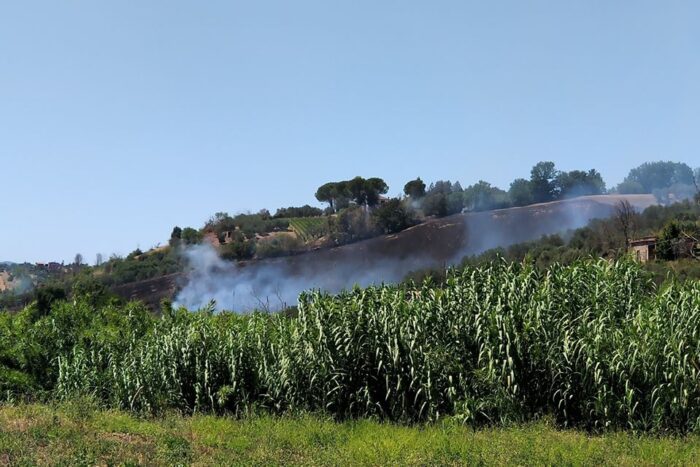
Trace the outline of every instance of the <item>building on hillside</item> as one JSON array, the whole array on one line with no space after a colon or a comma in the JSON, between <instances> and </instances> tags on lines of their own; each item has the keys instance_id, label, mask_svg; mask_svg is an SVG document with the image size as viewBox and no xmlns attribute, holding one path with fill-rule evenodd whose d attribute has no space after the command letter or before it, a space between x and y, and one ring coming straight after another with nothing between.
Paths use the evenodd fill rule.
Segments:
<instances>
[{"instance_id":1,"label":"building on hillside","mask_svg":"<svg viewBox=\"0 0 700 467\"><path fill-rule=\"evenodd\" d=\"M236 240L237 234L241 228L237 227L232 231L225 231L220 234L212 231L206 232L204 235L204 241L210 243L213 247L217 248L227 244L232 243Z\"/></svg>"},{"instance_id":2,"label":"building on hillside","mask_svg":"<svg viewBox=\"0 0 700 467\"><path fill-rule=\"evenodd\" d=\"M232 231L225 231L223 234L223 243L226 244L233 242L235 238L234 236L234 232Z\"/></svg>"},{"instance_id":3,"label":"building on hillside","mask_svg":"<svg viewBox=\"0 0 700 467\"><path fill-rule=\"evenodd\" d=\"M215 248L217 248L221 246L218 236L216 232L210 231L211 232L206 232L204 235L204 241L208 242L209 243Z\"/></svg>"},{"instance_id":4,"label":"building on hillside","mask_svg":"<svg viewBox=\"0 0 700 467\"><path fill-rule=\"evenodd\" d=\"M658 239L654 236L650 236L648 237L644 237L637 239L631 241L629 250L637 261L644 263L656 259L656 247Z\"/></svg>"}]
</instances>

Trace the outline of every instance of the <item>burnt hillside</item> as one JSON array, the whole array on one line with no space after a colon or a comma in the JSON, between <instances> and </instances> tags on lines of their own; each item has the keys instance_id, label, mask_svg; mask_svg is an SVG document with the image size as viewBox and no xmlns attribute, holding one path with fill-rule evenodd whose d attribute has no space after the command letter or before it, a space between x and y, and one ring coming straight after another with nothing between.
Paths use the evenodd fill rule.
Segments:
<instances>
[{"instance_id":1,"label":"burnt hillside","mask_svg":"<svg viewBox=\"0 0 700 467\"><path fill-rule=\"evenodd\" d=\"M592 219L612 216L616 202L627 198L639 211L657 202L652 195L626 195L622 196L592 196L522 207L475 213L460 214L428 221L396 234L378 237L348 245L314 251L294 256L241 263L198 279L197 290L192 292L193 300L190 305L203 304L213 297L222 302L221 293L241 294L241 283L263 297L274 296L285 303L292 303L300 291L313 288L335 291L357 284L366 285L370 283L399 281L409 272L431 267L441 267L459 262L465 256L479 253L488 249L536 239L542 236L584 226ZM180 288L186 286L189 278L177 274L130 284L116 288L114 292L128 299L139 299L155 307L162 298L172 298Z\"/></svg>"}]
</instances>

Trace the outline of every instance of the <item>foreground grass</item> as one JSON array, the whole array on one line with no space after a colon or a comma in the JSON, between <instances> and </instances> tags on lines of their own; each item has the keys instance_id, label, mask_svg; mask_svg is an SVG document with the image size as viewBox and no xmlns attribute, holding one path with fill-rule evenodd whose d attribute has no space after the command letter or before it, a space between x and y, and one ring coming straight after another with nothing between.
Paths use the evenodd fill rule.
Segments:
<instances>
[{"instance_id":1,"label":"foreground grass","mask_svg":"<svg viewBox=\"0 0 700 467\"><path fill-rule=\"evenodd\" d=\"M481 465L525 464L574 465L700 465L700 437L664 438L638 437L624 432L591 437L582 432L557 430L544 423L513 428L490 429L475 431L450 422L420 428L399 426L368 421L339 423L312 416L276 418L266 417L241 420L209 416L182 417L174 415L156 419L140 419L118 411L97 411L82 402L53 407L42 405L0 406L0 465L186 465L237 465L395 465L458 464Z\"/></svg>"}]
</instances>

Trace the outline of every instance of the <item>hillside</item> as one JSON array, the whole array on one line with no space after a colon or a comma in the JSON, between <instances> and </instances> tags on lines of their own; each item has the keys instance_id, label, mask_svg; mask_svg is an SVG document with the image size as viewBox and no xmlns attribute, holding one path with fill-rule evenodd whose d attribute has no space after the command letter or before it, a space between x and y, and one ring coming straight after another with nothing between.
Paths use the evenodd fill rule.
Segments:
<instances>
[{"instance_id":1,"label":"hillside","mask_svg":"<svg viewBox=\"0 0 700 467\"><path fill-rule=\"evenodd\" d=\"M366 285L373 283L401 281L409 272L458 263L465 256L477 254L491 248L537 239L542 236L585 226L591 219L608 217L613 213L615 204L621 200L627 200L639 211L657 203L653 195L602 195L583 197L522 207L456 215L428 221L393 235L387 235L347 245L313 251L298 255L236 264L211 260L196 268L189 276L175 274L116 287L114 291L125 298L141 300L154 307L162 298L174 298L178 290L183 290L179 297L180 304L198 308L214 297L221 307L238 309L270 305L293 304L301 291L312 288L337 291L355 284Z\"/></svg>"}]
</instances>

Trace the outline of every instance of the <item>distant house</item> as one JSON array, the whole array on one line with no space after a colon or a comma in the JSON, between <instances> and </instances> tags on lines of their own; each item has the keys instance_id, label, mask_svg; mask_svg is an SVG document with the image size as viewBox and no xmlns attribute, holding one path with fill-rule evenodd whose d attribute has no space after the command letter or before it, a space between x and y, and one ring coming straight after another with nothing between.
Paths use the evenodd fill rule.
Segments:
<instances>
[{"instance_id":1,"label":"distant house","mask_svg":"<svg viewBox=\"0 0 700 467\"><path fill-rule=\"evenodd\" d=\"M210 243L213 247L218 248L221 244L217 235L216 232L211 231L204 234L204 239L205 241Z\"/></svg>"},{"instance_id":2,"label":"distant house","mask_svg":"<svg viewBox=\"0 0 700 467\"><path fill-rule=\"evenodd\" d=\"M223 243L226 244L233 242L235 238L235 232L233 231L225 231L223 234L223 239L224 239Z\"/></svg>"},{"instance_id":3,"label":"distant house","mask_svg":"<svg viewBox=\"0 0 700 467\"><path fill-rule=\"evenodd\" d=\"M630 243L630 250L637 261L644 263L656 259L656 248L658 239L654 235L633 240Z\"/></svg>"}]
</instances>

